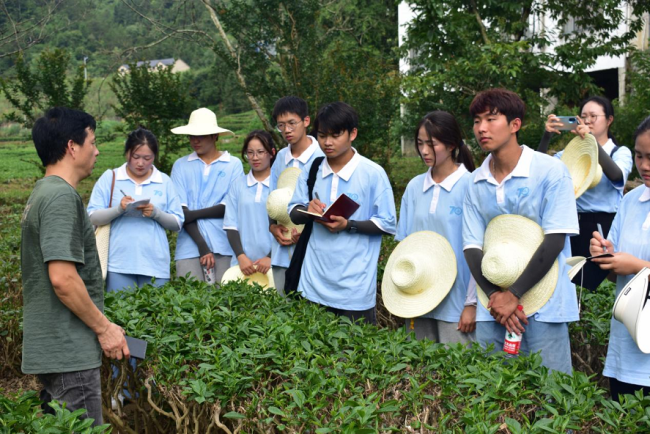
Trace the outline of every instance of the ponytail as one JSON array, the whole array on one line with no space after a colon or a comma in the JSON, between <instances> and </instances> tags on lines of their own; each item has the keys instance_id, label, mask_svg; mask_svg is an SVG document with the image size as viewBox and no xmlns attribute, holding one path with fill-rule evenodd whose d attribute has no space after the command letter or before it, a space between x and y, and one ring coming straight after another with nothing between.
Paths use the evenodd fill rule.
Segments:
<instances>
[{"instance_id":1,"label":"ponytail","mask_svg":"<svg viewBox=\"0 0 650 434\"><path fill-rule=\"evenodd\" d=\"M464 165L466 169L470 172L474 172L475 168L474 158L470 149L464 141L462 141L459 147L452 152L452 156L455 161Z\"/></svg>"}]
</instances>

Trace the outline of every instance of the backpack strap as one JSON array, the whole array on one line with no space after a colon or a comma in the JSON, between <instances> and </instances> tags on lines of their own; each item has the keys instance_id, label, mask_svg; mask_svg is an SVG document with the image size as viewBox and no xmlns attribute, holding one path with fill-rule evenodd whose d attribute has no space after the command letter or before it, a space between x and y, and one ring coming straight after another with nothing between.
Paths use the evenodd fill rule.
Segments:
<instances>
[{"instance_id":1,"label":"backpack strap","mask_svg":"<svg viewBox=\"0 0 650 434\"><path fill-rule=\"evenodd\" d=\"M610 154L610 158L612 158L614 154L615 153L616 153L621 146L616 145L613 149Z\"/></svg>"},{"instance_id":2,"label":"backpack strap","mask_svg":"<svg viewBox=\"0 0 650 434\"><path fill-rule=\"evenodd\" d=\"M319 157L314 160L312 166L311 166L307 182L308 192L308 196L310 202L313 198L312 197L313 190L315 183L318 170L321 164L325 157Z\"/></svg>"}]
</instances>

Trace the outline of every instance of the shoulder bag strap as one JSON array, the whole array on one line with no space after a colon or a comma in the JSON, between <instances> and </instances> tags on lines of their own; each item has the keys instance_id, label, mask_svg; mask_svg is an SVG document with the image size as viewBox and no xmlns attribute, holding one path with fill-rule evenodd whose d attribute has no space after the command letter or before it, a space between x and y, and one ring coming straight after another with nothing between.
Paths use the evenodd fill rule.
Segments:
<instances>
[{"instance_id":1,"label":"shoulder bag strap","mask_svg":"<svg viewBox=\"0 0 650 434\"><path fill-rule=\"evenodd\" d=\"M325 157L319 157L314 160L310 170L307 182L308 190L308 197L310 202L313 198L312 197L313 190L315 183L318 170L321 164Z\"/></svg>"},{"instance_id":2,"label":"shoulder bag strap","mask_svg":"<svg viewBox=\"0 0 650 434\"><path fill-rule=\"evenodd\" d=\"M112 206L112 200L115 183L115 177L116 179L115 172L113 169L112 174L112 181L110 195L109 204L109 208L113 207Z\"/></svg>"}]
</instances>

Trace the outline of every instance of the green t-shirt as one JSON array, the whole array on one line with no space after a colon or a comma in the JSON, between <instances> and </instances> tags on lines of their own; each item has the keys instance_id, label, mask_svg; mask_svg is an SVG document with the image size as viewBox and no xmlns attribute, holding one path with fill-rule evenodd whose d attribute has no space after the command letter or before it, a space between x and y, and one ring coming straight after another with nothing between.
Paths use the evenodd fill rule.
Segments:
<instances>
[{"instance_id":1,"label":"green t-shirt","mask_svg":"<svg viewBox=\"0 0 650 434\"><path fill-rule=\"evenodd\" d=\"M48 176L38 181L27 203L22 218L21 264L23 281L23 350L22 371L27 374L62 373L90 369L100 366L102 352L96 334L62 303L55 293L48 275L48 261L59 260L73 262L94 304L103 312L104 286L94 232L81 198L74 188L59 176Z\"/></svg>"}]
</instances>

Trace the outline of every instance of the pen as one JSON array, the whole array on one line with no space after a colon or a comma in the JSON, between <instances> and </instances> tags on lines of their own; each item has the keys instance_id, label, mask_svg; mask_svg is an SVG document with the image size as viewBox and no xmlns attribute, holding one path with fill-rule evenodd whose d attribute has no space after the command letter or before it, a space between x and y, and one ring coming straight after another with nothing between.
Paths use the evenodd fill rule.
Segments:
<instances>
[{"instance_id":1,"label":"pen","mask_svg":"<svg viewBox=\"0 0 650 434\"><path fill-rule=\"evenodd\" d=\"M319 196L317 192L314 192L314 194L315 198L319 200L320 202L320 200Z\"/></svg>"},{"instance_id":2,"label":"pen","mask_svg":"<svg viewBox=\"0 0 650 434\"><path fill-rule=\"evenodd\" d=\"M123 195L123 196L127 196L127 195L121 188L120 191Z\"/></svg>"},{"instance_id":3,"label":"pen","mask_svg":"<svg viewBox=\"0 0 650 434\"><path fill-rule=\"evenodd\" d=\"M605 238L603 232L602 227L600 223L597 223L597 225L598 231L600 235L603 239ZM603 244L603 249L604 253L608 253L607 251L607 247Z\"/></svg>"}]
</instances>

